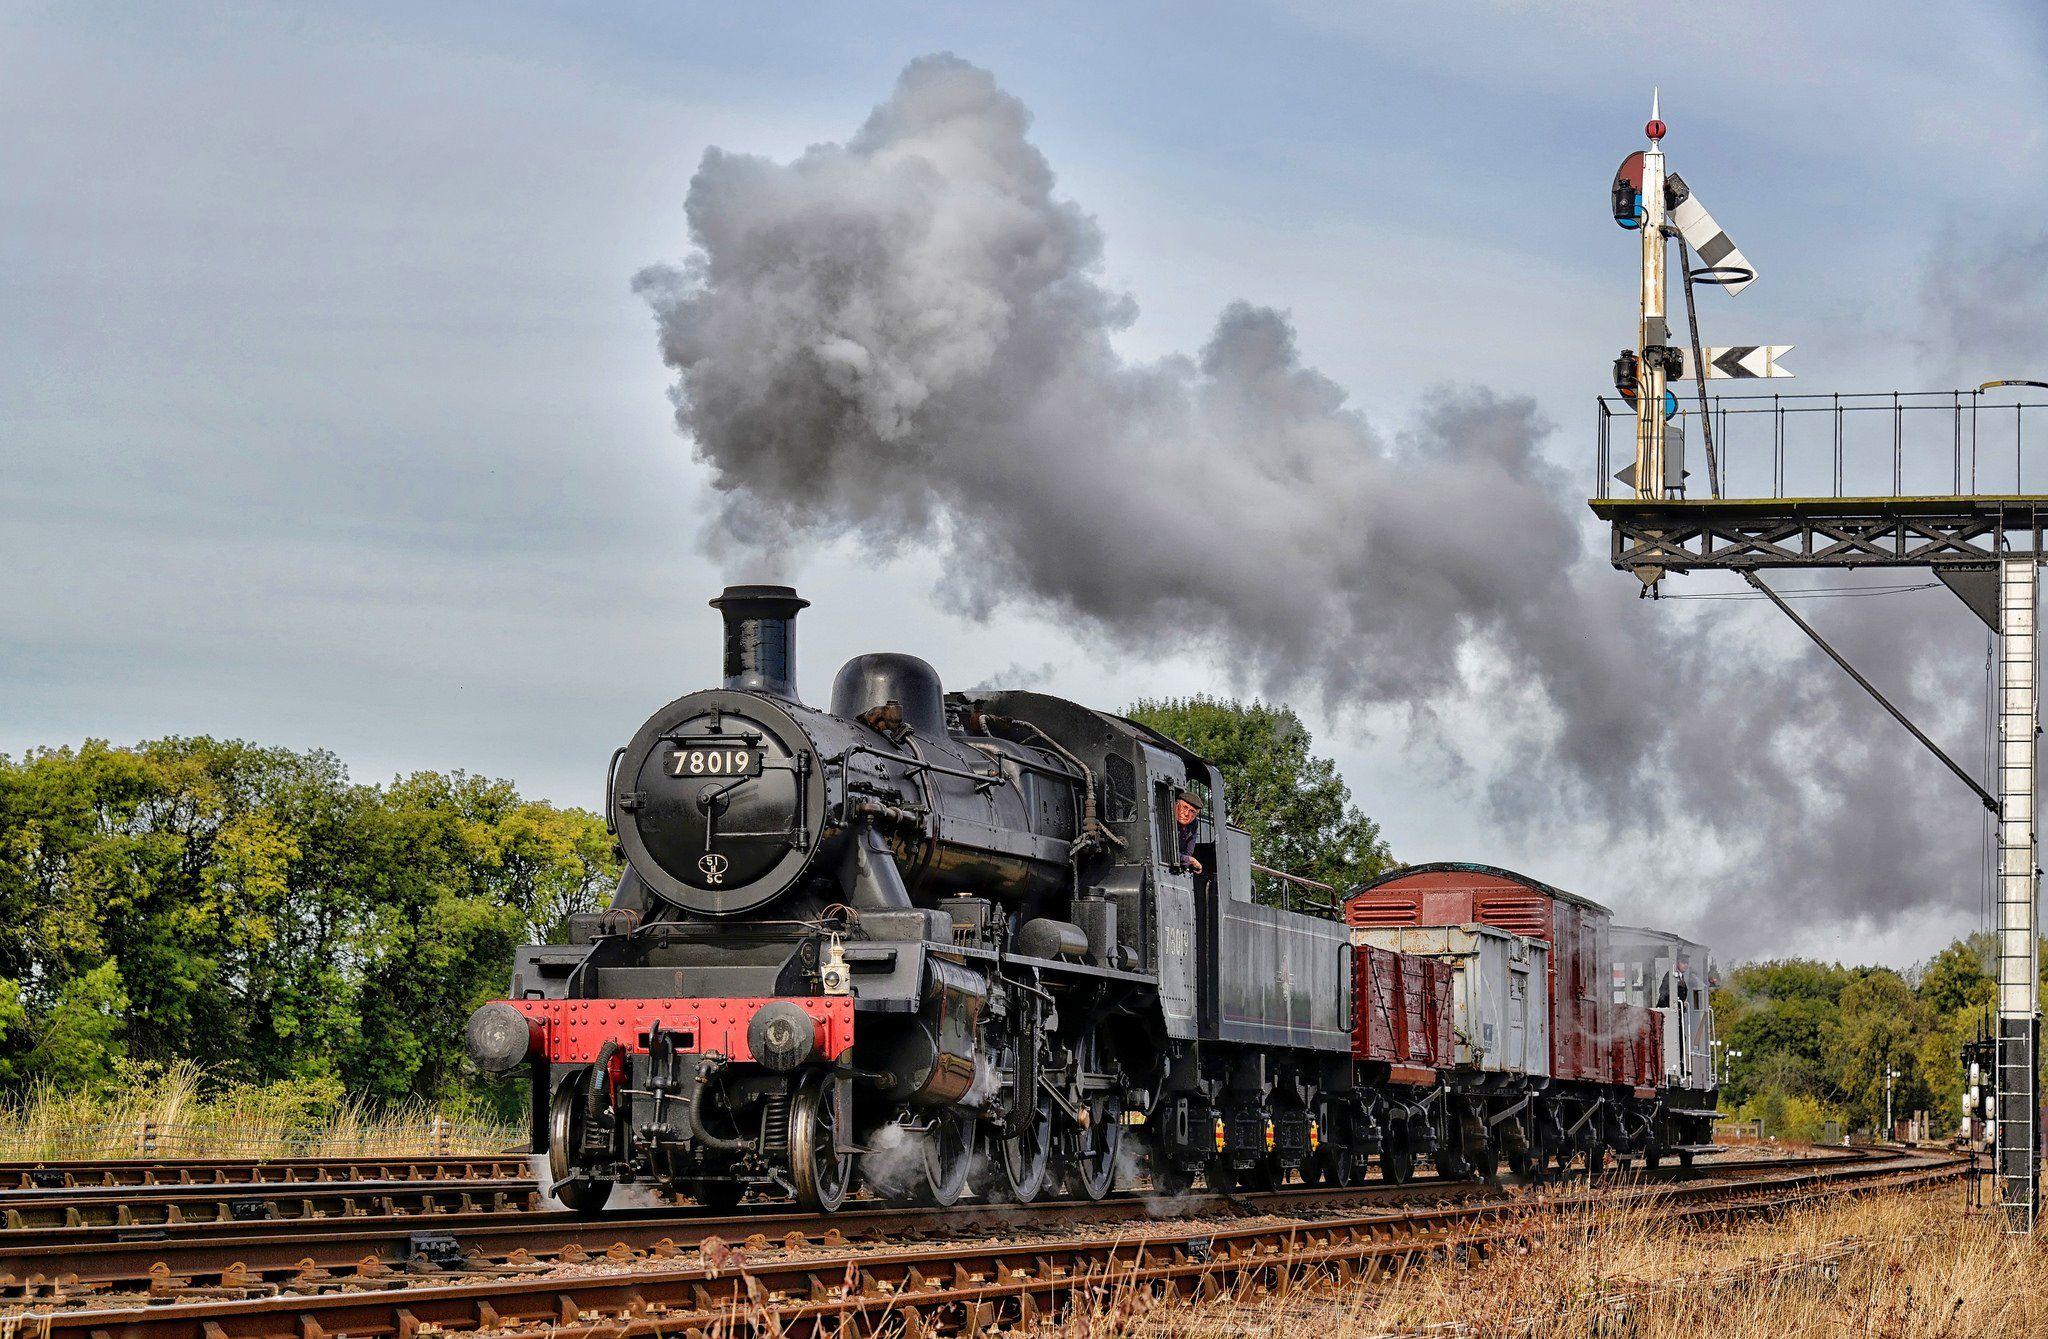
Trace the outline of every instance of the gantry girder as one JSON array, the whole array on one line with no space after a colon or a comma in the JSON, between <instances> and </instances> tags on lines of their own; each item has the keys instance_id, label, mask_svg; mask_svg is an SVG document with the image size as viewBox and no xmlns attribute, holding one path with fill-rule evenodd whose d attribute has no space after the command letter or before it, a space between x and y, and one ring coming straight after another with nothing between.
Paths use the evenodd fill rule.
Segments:
<instances>
[{"instance_id":1,"label":"gantry girder","mask_svg":"<svg viewBox=\"0 0 2048 1339\"><path fill-rule=\"evenodd\" d=\"M2048 495L1968 496L1929 496L1709 500L1621 498L1591 500L1593 512L1612 525L1612 564L1623 571L1657 567L1669 572L1781 568L1986 567L2012 557L2048 558L2042 535L2048 524Z\"/></svg>"}]
</instances>

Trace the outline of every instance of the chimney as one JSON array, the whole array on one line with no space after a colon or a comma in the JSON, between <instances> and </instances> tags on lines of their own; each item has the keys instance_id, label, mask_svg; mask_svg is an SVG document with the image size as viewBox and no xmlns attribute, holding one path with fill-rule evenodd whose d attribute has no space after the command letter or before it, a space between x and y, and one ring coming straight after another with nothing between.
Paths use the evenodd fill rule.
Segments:
<instances>
[{"instance_id":1,"label":"chimney","mask_svg":"<svg viewBox=\"0 0 2048 1339\"><path fill-rule=\"evenodd\" d=\"M709 604L720 610L724 621L724 688L732 690L757 692L794 702L798 701L795 683L794 624L796 613L809 604L790 587L777 585L732 585Z\"/></svg>"}]
</instances>

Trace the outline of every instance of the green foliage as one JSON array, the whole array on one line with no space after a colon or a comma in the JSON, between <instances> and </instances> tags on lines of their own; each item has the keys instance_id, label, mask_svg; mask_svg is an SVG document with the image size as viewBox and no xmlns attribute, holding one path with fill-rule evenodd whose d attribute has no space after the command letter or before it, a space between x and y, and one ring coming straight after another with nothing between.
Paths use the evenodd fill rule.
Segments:
<instances>
[{"instance_id":1,"label":"green foliage","mask_svg":"<svg viewBox=\"0 0 2048 1339\"><path fill-rule=\"evenodd\" d=\"M35 1075L67 1089L97 1090L111 1083L122 1069L126 1054L122 1036L123 1015L131 1004L116 963L110 961L99 964L62 985L28 1060Z\"/></svg>"},{"instance_id":2,"label":"green foliage","mask_svg":"<svg viewBox=\"0 0 2048 1339\"><path fill-rule=\"evenodd\" d=\"M1928 1105L1929 1092L1918 1065L1918 1042L1928 1025L1927 1011L1898 972L1874 968L1844 989L1824 1043L1824 1070L1830 1087L1857 1126L1882 1128L1885 1110L1886 1072L1894 1071L1894 1114L1908 1112ZM1958 1061L1950 1060L1943 1073L1953 1073Z\"/></svg>"},{"instance_id":3,"label":"green foliage","mask_svg":"<svg viewBox=\"0 0 2048 1339\"><path fill-rule=\"evenodd\" d=\"M1929 961L1919 973L1916 991L1921 1003L1943 1015L1962 1009L1981 1009L1995 1003L1996 991L1992 968L1995 951L1995 935L1980 931L1950 945Z\"/></svg>"},{"instance_id":4,"label":"green foliage","mask_svg":"<svg viewBox=\"0 0 2048 1339\"><path fill-rule=\"evenodd\" d=\"M503 988L515 944L556 931L571 912L597 905L617 875L610 842L596 816L521 798L509 783L461 774L420 773L383 786L353 784L334 756L201 738L169 738L122 749L100 741L0 760L0 1080L100 1091L131 1081L137 1069L190 1060L227 1088L330 1113L343 1090L376 1099L446 1099L463 1091L459 1035L471 1007Z\"/></svg>"},{"instance_id":5,"label":"green foliage","mask_svg":"<svg viewBox=\"0 0 2048 1339\"><path fill-rule=\"evenodd\" d=\"M1259 863L1345 890L1394 864L1379 827L1352 804L1350 793L1331 760L1313 755L1308 730L1290 708L1258 702L1247 703L1197 696L1192 698L1138 701L1127 713L1130 719L1158 731L1215 764L1222 773L1230 818L1250 833L1253 858ZM1278 903L1281 899L1274 880L1260 879L1259 900Z\"/></svg>"},{"instance_id":6,"label":"green foliage","mask_svg":"<svg viewBox=\"0 0 2048 1339\"><path fill-rule=\"evenodd\" d=\"M1773 1133L1784 1133L1781 1123L1800 1119L1806 1102L1856 1128L1875 1129L1883 1124L1886 1070L1893 1070L1893 1111L1899 1121L1915 1110L1927 1109L1937 1132L1953 1131L1961 1117L1961 1045L1978 1034L1995 999L1992 936L1980 932L1949 945L1912 973L1794 959L1748 964L1736 969L1713 995L1719 1035L1731 1050L1742 1052L1722 1093L1723 1104L1746 1120L1762 1116Z\"/></svg>"},{"instance_id":7,"label":"green foliage","mask_svg":"<svg viewBox=\"0 0 2048 1339\"><path fill-rule=\"evenodd\" d=\"M1761 1121L1767 1136L1798 1142L1815 1142L1822 1138L1829 1122L1843 1122L1844 1118L1841 1111L1811 1096L1790 1094L1780 1089L1773 1088L1761 1091L1734 1110L1734 1118L1742 1122Z\"/></svg>"}]
</instances>

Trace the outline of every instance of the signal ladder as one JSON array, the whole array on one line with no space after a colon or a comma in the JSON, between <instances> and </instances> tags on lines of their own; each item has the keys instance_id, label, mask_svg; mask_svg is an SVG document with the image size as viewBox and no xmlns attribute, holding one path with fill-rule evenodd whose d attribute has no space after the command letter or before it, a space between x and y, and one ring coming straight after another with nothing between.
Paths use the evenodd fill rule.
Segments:
<instances>
[{"instance_id":1,"label":"signal ladder","mask_svg":"<svg viewBox=\"0 0 2048 1339\"><path fill-rule=\"evenodd\" d=\"M2010 1233L2032 1232L2038 1188L2037 1014L2035 989L2038 976L2034 810L2038 719L2036 699L2036 558L2006 555L1999 564L2000 661L1998 723L2000 813L1998 823L1999 1017L1995 1135L1997 1195Z\"/></svg>"}]
</instances>

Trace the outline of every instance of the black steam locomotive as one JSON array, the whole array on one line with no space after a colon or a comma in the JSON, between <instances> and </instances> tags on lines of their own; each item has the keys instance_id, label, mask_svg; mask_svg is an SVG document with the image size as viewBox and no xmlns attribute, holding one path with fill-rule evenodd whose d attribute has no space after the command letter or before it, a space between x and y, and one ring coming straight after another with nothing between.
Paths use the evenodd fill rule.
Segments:
<instances>
[{"instance_id":1,"label":"black steam locomotive","mask_svg":"<svg viewBox=\"0 0 2048 1339\"><path fill-rule=\"evenodd\" d=\"M1220 778L1209 764L1156 732L1117 716L1035 692L945 693L933 668L909 654L863 654L839 670L829 713L801 704L794 689L794 615L807 604L784 586L738 586L712 602L725 617L724 687L685 695L656 712L612 759L607 812L628 864L610 908L574 918L566 944L522 948L507 999L481 1008L468 1025L471 1055L493 1073L532 1065L534 1148L545 1151L558 1197L581 1210L602 1206L615 1183L646 1181L724 1206L751 1190L786 1194L812 1210L836 1209L859 1178L888 1200L951 1204L970 1192L1025 1202L1053 1192L1098 1199L1113 1188L1120 1158L1139 1152L1157 1188L1323 1174L1347 1180L1379 1146L1375 1096L1355 1086L1346 929L1333 921L1254 904L1248 836L1229 825ZM1184 861L1174 809L1181 796L1196 798L1195 870Z\"/></svg>"}]
</instances>

